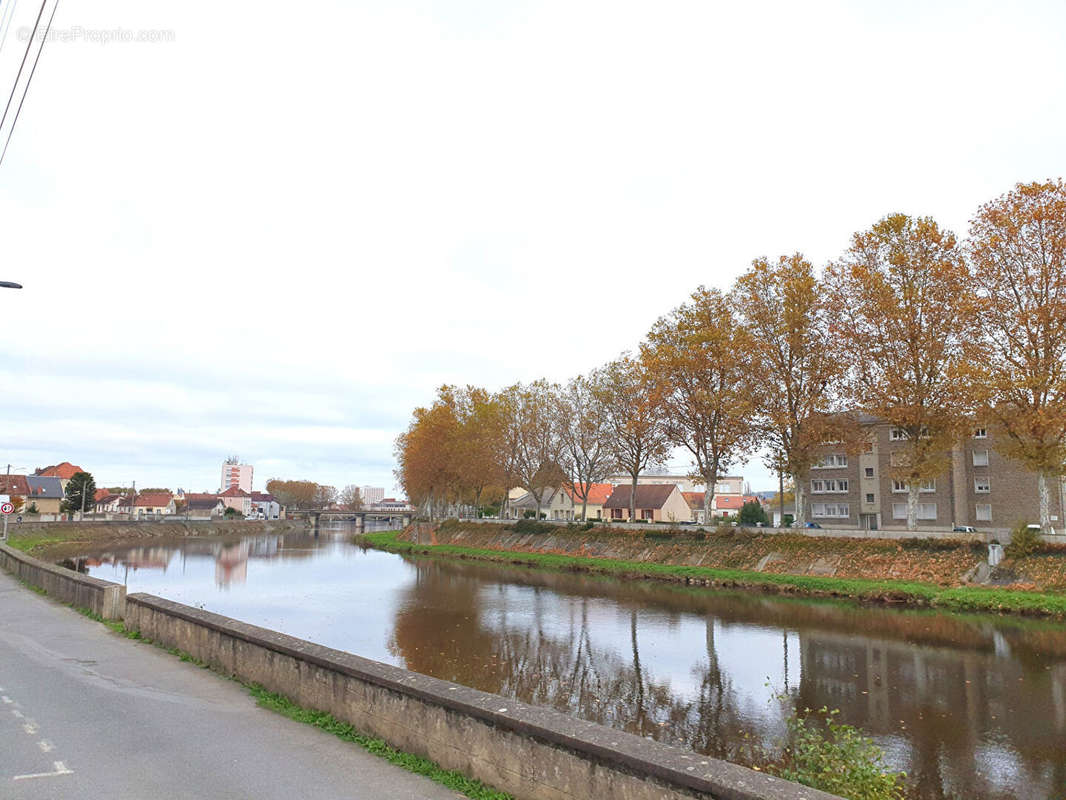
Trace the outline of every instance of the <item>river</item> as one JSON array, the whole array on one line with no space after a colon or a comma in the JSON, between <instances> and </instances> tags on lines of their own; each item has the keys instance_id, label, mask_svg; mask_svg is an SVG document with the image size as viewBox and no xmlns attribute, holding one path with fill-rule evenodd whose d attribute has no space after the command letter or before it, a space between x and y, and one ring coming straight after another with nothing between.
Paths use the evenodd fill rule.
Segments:
<instances>
[{"instance_id":1,"label":"river","mask_svg":"<svg viewBox=\"0 0 1066 800\"><path fill-rule=\"evenodd\" d=\"M473 563L403 557L354 545L348 530L323 530L319 534L259 535L238 540L186 539L91 553L65 565L127 586L130 592L147 592L415 671L566 712L716 756L741 759L748 742L770 747L783 736L786 706L839 708L841 721L861 727L884 749L891 767L908 772L916 798L1060 798L1066 796L1066 626L1031 620L883 609Z\"/></svg>"}]
</instances>

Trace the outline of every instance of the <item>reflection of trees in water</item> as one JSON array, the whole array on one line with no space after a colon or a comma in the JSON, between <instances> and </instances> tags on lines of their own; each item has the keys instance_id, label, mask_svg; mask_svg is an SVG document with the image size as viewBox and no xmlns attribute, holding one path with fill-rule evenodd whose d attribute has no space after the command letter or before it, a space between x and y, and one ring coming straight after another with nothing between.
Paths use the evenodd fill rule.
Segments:
<instances>
[{"instance_id":1,"label":"reflection of trees in water","mask_svg":"<svg viewBox=\"0 0 1066 800\"><path fill-rule=\"evenodd\" d=\"M894 767L908 771L918 798L1016 796L1016 781L1023 781L1037 798L1066 782L1066 666L1034 646L1034 641L1066 642L1066 635L1049 626L995 625L987 619L914 614L675 590L557 574L521 573L476 565L416 561L418 581L398 608L390 650L411 669L559 710L640 735L686 746L702 753L743 760L746 741L769 746L781 735L781 720L773 708L753 716L720 663L715 621L776 627L783 632L780 662L766 667L785 674L785 688L798 706L841 708L841 721L866 729L894 752ZM650 675L642 639L642 608L656 609L656 626L696 614L705 621L704 643L692 657L693 691L679 693L666 676ZM604 599L627 616L624 632L611 628L613 639L594 638L589 614L604 612ZM563 607L570 618L546 620ZM523 589L520 603L510 601L515 587ZM981 751L993 760L981 763Z\"/></svg>"},{"instance_id":2,"label":"reflection of trees in water","mask_svg":"<svg viewBox=\"0 0 1066 800\"><path fill-rule=\"evenodd\" d=\"M658 680L647 672L641 657L639 614L631 608L627 647L594 646L589 617L590 597L575 598L569 605L570 623L563 631L545 632L543 592L534 588L531 607L532 624L512 623L503 586L489 620L478 602L486 584L481 579L458 575L436 563L419 564L417 581L406 601L399 604L389 651L413 670L538 705L546 706L633 733L687 746L712 755L731 756L752 726L740 718L733 692L718 665L714 644L713 620L707 620L707 661L692 668L700 686L696 699L686 699L673 692L668 680Z\"/></svg>"}]
</instances>

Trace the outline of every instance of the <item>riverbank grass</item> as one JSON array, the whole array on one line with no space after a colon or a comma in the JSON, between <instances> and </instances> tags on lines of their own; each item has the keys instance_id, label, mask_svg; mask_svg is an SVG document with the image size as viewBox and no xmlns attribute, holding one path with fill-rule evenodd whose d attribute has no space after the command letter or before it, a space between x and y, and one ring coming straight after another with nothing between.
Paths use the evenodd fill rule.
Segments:
<instances>
[{"instance_id":1,"label":"riverbank grass","mask_svg":"<svg viewBox=\"0 0 1066 800\"><path fill-rule=\"evenodd\" d=\"M952 611L977 611L1066 618L1066 595L981 587L944 587L928 583L902 581L810 576L630 561L549 553L472 548L454 545L424 545L400 540L398 531L361 534L358 538L371 546L391 552L488 561L562 571L576 571L733 588L747 588L780 593L849 599L860 602L935 608Z\"/></svg>"}]
</instances>

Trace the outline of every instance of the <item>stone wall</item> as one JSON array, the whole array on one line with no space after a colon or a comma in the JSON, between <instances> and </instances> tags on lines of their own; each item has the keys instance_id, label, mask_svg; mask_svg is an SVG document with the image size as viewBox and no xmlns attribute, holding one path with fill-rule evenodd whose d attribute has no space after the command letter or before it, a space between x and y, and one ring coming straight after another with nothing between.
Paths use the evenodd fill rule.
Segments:
<instances>
[{"instance_id":1,"label":"stone wall","mask_svg":"<svg viewBox=\"0 0 1066 800\"><path fill-rule=\"evenodd\" d=\"M35 559L4 544L0 544L0 566L26 583L43 590L49 595L63 602L92 611L105 619L122 619L126 602L126 587L88 576Z\"/></svg>"},{"instance_id":2,"label":"stone wall","mask_svg":"<svg viewBox=\"0 0 1066 800\"><path fill-rule=\"evenodd\" d=\"M831 795L731 764L547 710L373 661L149 595L133 594L127 598L126 626L164 646L178 648L214 668L293 699L298 705L325 711L368 734L382 738L396 748L418 754L513 794L518 800L575 800L599 796L619 800L672 800L676 798L714 798L718 800L830 800Z\"/></svg>"}]
</instances>

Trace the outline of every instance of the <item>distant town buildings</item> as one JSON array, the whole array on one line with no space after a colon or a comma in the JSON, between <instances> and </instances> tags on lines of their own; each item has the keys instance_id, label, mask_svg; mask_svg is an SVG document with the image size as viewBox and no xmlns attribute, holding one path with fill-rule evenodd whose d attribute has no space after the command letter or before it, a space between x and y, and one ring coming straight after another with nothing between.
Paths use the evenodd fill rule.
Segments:
<instances>
[{"instance_id":1,"label":"distant town buildings","mask_svg":"<svg viewBox=\"0 0 1066 800\"><path fill-rule=\"evenodd\" d=\"M381 503L384 499L385 490L383 487L361 486L359 488L361 501L364 507L368 507Z\"/></svg>"},{"instance_id":2,"label":"distant town buildings","mask_svg":"<svg viewBox=\"0 0 1066 800\"><path fill-rule=\"evenodd\" d=\"M235 463L229 458L222 466L221 473L220 492L222 493L231 488L236 488L247 493L252 492L253 478L253 469L251 465Z\"/></svg>"}]
</instances>

